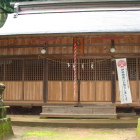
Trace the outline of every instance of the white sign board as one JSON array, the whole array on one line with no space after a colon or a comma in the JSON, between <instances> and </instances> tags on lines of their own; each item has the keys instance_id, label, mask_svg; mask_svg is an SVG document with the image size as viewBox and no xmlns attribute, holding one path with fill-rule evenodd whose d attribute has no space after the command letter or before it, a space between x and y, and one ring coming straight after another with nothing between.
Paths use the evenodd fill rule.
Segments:
<instances>
[{"instance_id":1,"label":"white sign board","mask_svg":"<svg viewBox=\"0 0 140 140\"><path fill-rule=\"evenodd\" d=\"M131 91L130 90L129 79L128 75L127 66L126 58L121 58L123 59L116 59L116 63L118 76L119 87L120 95L121 104L125 104L132 103Z\"/></svg>"}]
</instances>

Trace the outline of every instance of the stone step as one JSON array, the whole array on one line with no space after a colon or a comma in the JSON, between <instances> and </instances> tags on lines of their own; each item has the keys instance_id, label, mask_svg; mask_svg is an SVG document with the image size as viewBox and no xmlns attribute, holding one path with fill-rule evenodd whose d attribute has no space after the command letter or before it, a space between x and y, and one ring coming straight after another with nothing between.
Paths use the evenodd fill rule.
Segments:
<instances>
[{"instance_id":1,"label":"stone step","mask_svg":"<svg viewBox=\"0 0 140 140\"><path fill-rule=\"evenodd\" d=\"M116 118L117 116L116 111L116 107L114 105L102 106L101 105L89 106L78 107L70 106L51 106L47 105L49 106L43 106L42 109L42 113L40 115L44 117L58 117L75 118Z\"/></svg>"}]
</instances>

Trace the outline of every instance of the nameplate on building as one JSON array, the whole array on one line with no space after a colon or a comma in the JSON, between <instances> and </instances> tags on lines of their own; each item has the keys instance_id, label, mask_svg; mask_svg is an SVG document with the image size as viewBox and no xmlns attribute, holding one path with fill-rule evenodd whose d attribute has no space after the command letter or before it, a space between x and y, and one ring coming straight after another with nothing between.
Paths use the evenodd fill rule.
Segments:
<instances>
[{"instance_id":1,"label":"nameplate on building","mask_svg":"<svg viewBox=\"0 0 140 140\"><path fill-rule=\"evenodd\" d=\"M75 44L76 46L76 54L83 54L84 52L84 38L82 37L74 37L73 40L73 51L74 49Z\"/></svg>"}]
</instances>

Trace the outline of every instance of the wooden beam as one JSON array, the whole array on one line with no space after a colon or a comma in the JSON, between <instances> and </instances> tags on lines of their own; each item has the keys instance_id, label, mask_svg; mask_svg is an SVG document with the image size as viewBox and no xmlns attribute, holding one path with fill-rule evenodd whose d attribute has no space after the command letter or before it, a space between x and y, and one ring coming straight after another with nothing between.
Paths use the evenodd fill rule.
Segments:
<instances>
[{"instance_id":1,"label":"wooden beam","mask_svg":"<svg viewBox=\"0 0 140 140\"><path fill-rule=\"evenodd\" d=\"M7 59L31 59L35 58L42 59L44 58L49 59L69 59L73 58L73 54L47 54L43 55L37 54L33 54L35 55L0 55L0 59L6 60ZM77 54L77 58L100 58L104 57L106 59L115 58L119 58L123 56L124 57L128 58L132 57L130 58L135 58L140 56L140 53L112 53L114 54L110 53L102 53L104 54L98 53L89 53L85 54Z\"/></svg>"},{"instance_id":2,"label":"wooden beam","mask_svg":"<svg viewBox=\"0 0 140 140\"><path fill-rule=\"evenodd\" d=\"M23 60L22 67L22 100L24 100L24 84L25 72L25 60Z\"/></svg>"},{"instance_id":3,"label":"wooden beam","mask_svg":"<svg viewBox=\"0 0 140 140\"><path fill-rule=\"evenodd\" d=\"M99 37L114 36L118 36L129 37L140 36L140 32L126 32L128 33L123 32L119 32L115 33L117 32L108 33L104 32L105 33L73 33L57 34L51 34L49 35L45 34L35 35L37 34L33 35L16 35L8 36L10 35L0 36L0 40L16 39L33 39L43 37L70 37L74 38L72 37L78 37L76 36L81 37Z\"/></svg>"},{"instance_id":4,"label":"wooden beam","mask_svg":"<svg viewBox=\"0 0 140 140\"><path fill-rule=\"evenodd\" d=\"M136 94L137 102L140 98L140 94L139 93L140 91L139 88L140 90L139 85L139 73L140 73L139 69L140 71L139 66L139 58L137 58L136 61L136 82L137 80L136 85Z\"/></svg>"},{"instance_id":5,"label":"wooden beam","mask_svg":"<svg viewBox=\"0 0 140 140\"><path fill-rule=\"evenodd\" d=\"M44 47L44 44L39 44L35 45L14 45L4 46L0 46L0 49L13 48L31 48L40 47Z\"/></svg>"},{"instance_id":6,"label":"wooden beam","mask_svg":"<svg viewBox=\"0 0 140 140\"><path fill-rule=\"evenodd\" d=\"M15 48L37 48L35 47L39 48L40 47L41 48L45 46L45 42L44 44L29 45L14 45L4 46L0 46L0 49ZM90 47L99 46L111 46L111 43L85 43L84 45L85 47L92 46ZM73 43L68 43L70 44L47 44L47 47L73 47ZM115 46L140 46L140 43L115 43Z\"/></svg>"},{"instance_id":7,"label":"wooden beam","mask_svg":"<svg viewBox=\"0 0 140 140\"><path fill-rule=\"evenodd\" d=\"M5 60L6 59L27 59L38 58L38 55L34 54L36 55L0 55L0 58ZM42 59L44 58L39 58Z\"/></svg>"}]
</instances>

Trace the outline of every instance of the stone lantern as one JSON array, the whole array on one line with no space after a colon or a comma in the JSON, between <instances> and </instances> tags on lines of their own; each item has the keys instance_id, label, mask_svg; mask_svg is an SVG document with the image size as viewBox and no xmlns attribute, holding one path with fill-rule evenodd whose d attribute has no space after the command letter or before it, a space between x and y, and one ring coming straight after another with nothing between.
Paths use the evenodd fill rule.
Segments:
<instances>
[{"instance_id":1,"label":"stone lantern","mask_svg":"<svg viewBox=\"0 0 140 140\"><path fill-rule=\"evenodd\" d=\"M5 88L5 85L1 83L0 84L0 106L4 106L3 105L2 95Z\"/></svg>"},{"instance_id":2,"label":"stone lantern","mask_svg":"<svg viewBox=\"0 0 140 140\"><path fill-rule=\"evenodd\" d=\"M11 122L11 119L7 117L6 116L6 107L4 105L2 97L3 92L6 86L4 84L0 83L0 140L8 137L14 134L13 133Z\"/></svg>"}]
</instances>

